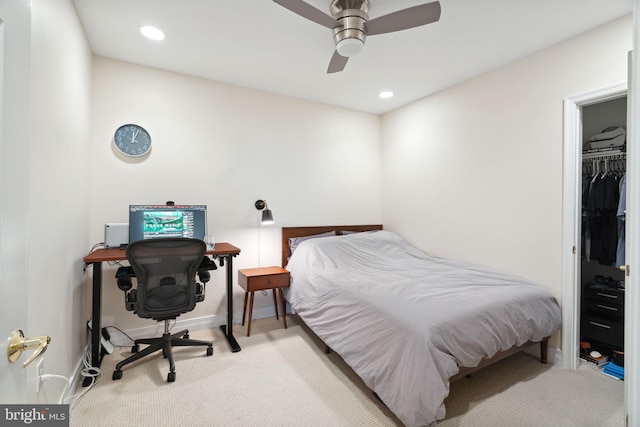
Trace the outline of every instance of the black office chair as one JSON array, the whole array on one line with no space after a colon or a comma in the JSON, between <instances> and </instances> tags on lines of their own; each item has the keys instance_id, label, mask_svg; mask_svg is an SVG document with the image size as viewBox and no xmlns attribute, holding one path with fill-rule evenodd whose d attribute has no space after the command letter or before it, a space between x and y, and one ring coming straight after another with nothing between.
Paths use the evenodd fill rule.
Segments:
<instances>
[{"instance_id":1,"label":"black office chair","mask_svg":"<svg viewBox=\"0 0 640 427\"><path fill-rule=\"evenodd\" d=\"M117 364L112 376L113 380L121 379L123 366L161 350L165 358L169 359L170 369L167 379L168 383L175 381L175 367L172 346L207 346L207 356L213 355L213 342L190 339L188 330L170 334L169 321L175 319L181 314L193 310L197 303L204 300L204 286L210 277L209 271L217 268L214 262L205 256L206 246L202 240L187 238L163 238L136 241L128 245L126 251L127 258L131 266L119 268L116 275L118 287L125 292L125 302L127 310L132 311L142 318L151 318L157 321L164 321L164 334L160 337L135 340L132 350L134 354ZM137 279L138 287L133 290L132 277ZM150 345L139 352L139 344ZM196 273L201 283L196 282Z\"/></svg>"}]
</instances>

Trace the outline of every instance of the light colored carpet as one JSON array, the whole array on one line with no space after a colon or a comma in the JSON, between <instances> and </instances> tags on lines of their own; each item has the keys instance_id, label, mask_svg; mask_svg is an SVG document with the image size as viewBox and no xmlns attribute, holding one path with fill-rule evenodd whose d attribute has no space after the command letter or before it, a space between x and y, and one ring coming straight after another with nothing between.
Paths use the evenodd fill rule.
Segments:
<instances>
[{"instance_id":1,"label":"light colored carpet","mask_svg":"<svg viewBox=\"0 0 640 427\"><path fill-rule=\"evenodd\" d=\"M104 377L74 405L70 417L72 427L129 426L396 426L403 425L372 394L336 353L324 354L321 343L293 316L288 316L289 329L283 330L281 320L261 319L252 323L252 337L246 337L246 328L235 326L234 333L243 350L232 354L219 328L191 332L192 338L214 340L214 356L206 357L204 349L182 348L176 350L176 382L167 384L168 361L160 356L125 367L121 381L110 380L114 365L129 354L129 348L117 350L103 360ZM447 417L437 426L594 426L623 426L623 384L585 367L573 373L551 365L542 365L529 355L520 353L476 374L473 378L460 380L452 384L450 396L446 399Z\"/></svg>"},{"instance_id":2,"label":"light colored carpet","mask_svg":"<svg viewBox=\"0 0 640 427\"><path fill-rule=\"evenodd\" d=\"M582 366L576 371L571 371L549 364L541 364L537 358L524 353L519 353L474 374L472 378L463 378L451 384L449 397L445 401L447 412L447 418L439 423L437 427L480 426L611 427L624 427L624 383L606 376L586 366Z\"/></svg>"}]
</instances>

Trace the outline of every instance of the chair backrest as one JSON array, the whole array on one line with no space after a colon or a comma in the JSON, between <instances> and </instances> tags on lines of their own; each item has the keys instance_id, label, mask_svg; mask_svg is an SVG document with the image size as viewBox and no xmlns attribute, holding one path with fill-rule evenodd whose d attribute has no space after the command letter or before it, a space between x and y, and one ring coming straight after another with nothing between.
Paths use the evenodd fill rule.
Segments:
<instances>
[{"instance_id":1,"label":"chair backrest","mask_svg":"<svg viewBox=\"0 0 640 427\"><path fill-rule=\"evenodd\" d=\"M126 252L127 258L136 275L138 284L137 293L137 313L139 317L161 320L174 318L195 308L196 302L196 283L195 274L206 252L206 244L199 239L183 238L163 238L134 241L127 246Z\"/></svg>"}]
</instances>

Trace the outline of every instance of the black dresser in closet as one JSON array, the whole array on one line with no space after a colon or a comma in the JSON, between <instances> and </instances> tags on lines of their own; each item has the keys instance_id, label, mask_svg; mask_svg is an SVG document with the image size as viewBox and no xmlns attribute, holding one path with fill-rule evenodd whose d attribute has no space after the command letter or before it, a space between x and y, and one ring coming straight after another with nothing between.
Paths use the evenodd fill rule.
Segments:
<instances>
[{"instance_id":1,"label":"black dresser in closet","mask_svg":"<svg viewBox=\"0 0 640 427\"><path fill-rule=\"evenodd\" d=\"M593 280L583 285L582 300L581 327L582 340L590 342L610 350L624 350L624 303L625 295L624 286L610 278L605 278L597 275Z\"/></svg>"}]
</instances>

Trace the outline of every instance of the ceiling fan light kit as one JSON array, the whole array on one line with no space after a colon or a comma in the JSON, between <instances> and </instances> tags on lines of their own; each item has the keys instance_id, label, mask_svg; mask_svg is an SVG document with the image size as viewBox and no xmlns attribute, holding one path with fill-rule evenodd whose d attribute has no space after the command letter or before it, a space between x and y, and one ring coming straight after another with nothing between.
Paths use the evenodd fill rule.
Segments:
<instances>
[{"instance_id":1,"label":"ceiling fan light kit","mask_svg":"<svg viewBox=\"0 0 640 427\"><path fill-rule=\"evenodd\" d=\"M336 45L336 49L339 54L344 57L351 57L356 55L361 52L364 46L364 42L362 40L355 38L346 38L338 41Z\"/></svg>"},{"instance_id":2,"label":"ceiling fan light kit","mask_svg":"<svg viewBox=\"0 0 640 427\"><path fill-rule=\"evenodd\" d=\"M330 4L331 16L310 5L302 0L273 0L274 2L307 19L331 29L333 32L336 48L326 73L333 73L342 71L346 65L348 58L356 55L362 51L367 35L375 35L399 31L436 22L440 19L441 11L440 3L436 1L404 9L370 20L367 14L369 10L369 0L332 0Z\"/></svg>"}]
</instances>

